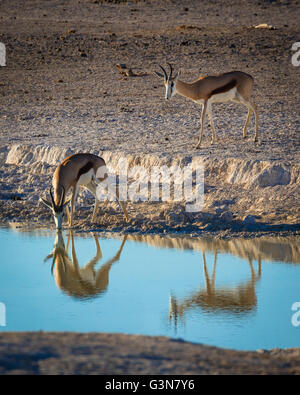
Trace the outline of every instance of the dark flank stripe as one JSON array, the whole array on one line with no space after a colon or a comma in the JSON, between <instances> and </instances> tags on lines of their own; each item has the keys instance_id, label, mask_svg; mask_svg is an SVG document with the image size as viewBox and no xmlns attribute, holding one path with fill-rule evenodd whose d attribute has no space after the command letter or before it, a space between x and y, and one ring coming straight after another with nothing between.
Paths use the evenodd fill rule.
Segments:
<instances>
[{"instance_id":1,"label":"dark flank stripe","mask_svg":"<svg viewBox=\"0 0 300 395\"><path fill-rule=\"evenodd\" d=\"M230 90L235 87L237 82L236 81L234 78L233 80L228 83L225 85L215 89L215 90L212 91L210 97L217 94L224 93Z\"/></svg>"},{"instance_id":2,"label":"dark flank stripe","mask_svg":"<svg viewBox=\"0 0 300 395\"><path fill-rule=\"evenodd\" d=\"M79 171L77 177L77 182L81 176L82 175L86 173L92 168L93 168L93 162L90 161L86 163Z\"/></svg>"}]
</instances>

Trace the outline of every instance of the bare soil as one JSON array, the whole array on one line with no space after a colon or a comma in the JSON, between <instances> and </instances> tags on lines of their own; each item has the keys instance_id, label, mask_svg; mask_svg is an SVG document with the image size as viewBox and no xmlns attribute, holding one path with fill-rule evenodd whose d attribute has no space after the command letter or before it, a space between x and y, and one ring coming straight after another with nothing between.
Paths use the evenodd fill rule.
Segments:
<instances>
[{"instance_id":1,"label":"bare soil","mask_svg":"<svg viewBox=\"0 0 300 395\"><path fill-rule=\"evenodd\" d=\"M80 200L77 228L89 230L159 231L213 232L222 236L249 233L259 234L299 232L300 213L299 200L300 167L299 146L299 68L292 65L292 46L299 38L299 25L296 16L299 9L298 1L200 1L69 1L48 2L28 1L21 6L19 1L1 1L0 39L7 47L7 67L0 67L0 163L1 207L0 218L1 222L22 221L32 225L45 227L54 226L50 213L38 202L39 196L47 194L56 162L32 156L33 148L58 147L64 152L93 152L111 158L119 154L135 158L136 165L148 157L150 162L184 163L192 158L203 159L205 167L205 200L202 212L187 216L183 204L169 204L129 203L130 224L125 223L122 215L115 206L109 205L92 225L87 210L93 200ZM181 67L183 80L192 81L200 76L241 69L255 78L254 100L259 107L259 143L253 143L254 118L250 124L247 140L242 140L242 128L248 110L236 104L215 104L214 116L218 142L210 147L210 128L206 121L203 146L199 151L194 149L199 134L200 106L178 95L169 101L164 100L164 85L153 73L161 63L166 67L166 62L171 62L177 71ZM14 145L24 150L18 159L12 153ZM253 28L262 23L268 24L269 28ZM242 221L249 215L253 217L251 223Z\"/></svg>"},{"instance_id":2,"label":"bare soil","mask_svg":"<svg viewBox=\"0 0 300 395\"><path fill-rule=\"evenodd\" d=\"M296 375L300 374L300 349L293 349L283 350L275 349L271 351L261 350L250 352L235 351L194 344L162 337L136 336L132 335L88 333L90 334L44 332L31 333L0 333L0 374L27 374L34 375L41 374L46 375L69 374L144 375L186 375L227 374L235 375L242 374L275 374Z\"/></svg>"}]
</instances>

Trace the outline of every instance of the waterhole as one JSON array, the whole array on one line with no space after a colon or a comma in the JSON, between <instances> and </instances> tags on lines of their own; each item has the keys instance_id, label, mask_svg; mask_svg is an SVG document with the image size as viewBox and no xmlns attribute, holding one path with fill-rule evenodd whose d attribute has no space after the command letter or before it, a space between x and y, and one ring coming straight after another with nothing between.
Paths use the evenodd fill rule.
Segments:
<instances>
[{"instance_id":1,"label":"waterhole","mask_svg":"<svg viewBox=\"0 0 300 395\"><path fill-rule=\"evenodd\" d=\"M107 235L92 233L84 235L66 231L59 233L49 231L29 232L7 229L0 229L1 253L0 274L0 331L55 331L104 332L151 335L161 335L193 342L241 350L300 347L300 240L296 238L265 238L222 240L210 238L146 235Z\"/></svg>"}]
</instances>

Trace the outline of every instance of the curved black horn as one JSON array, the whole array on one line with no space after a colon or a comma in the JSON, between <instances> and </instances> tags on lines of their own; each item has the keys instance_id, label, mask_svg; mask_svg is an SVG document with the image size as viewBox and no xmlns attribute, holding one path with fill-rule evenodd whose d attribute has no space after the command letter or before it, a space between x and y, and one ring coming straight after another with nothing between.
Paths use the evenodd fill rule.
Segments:
<instances>
[{"instance_id":1,"label":"curved black horn","mask_svg":"<svg viewBox=\"0 0 300 395\"><path fill-rule=\"evenodd\" d=\"M59 206L59 207L63 207L62 206L64 202L65 194L65 188L62 186L61 185L62 192L60 201Z\"/></svg>"},{"instance_id":2,"label":"curved black horn","mask_svg":"<svg viewBox=\"0 0 300 395\"><path fill-rule=\"evenodd\" d=\"M52 187L50 187L50 191L49 189L52 204L53 208L55 208L56 207L53 195L52 191Z\"/></svg>"},{"instance_id":3,"label":"curved black horn","mask_svg":"<svg viewBox=\"0 0 300 395\"><path fill-rule=\"evenodd\" d=\"M168 80L168 76L166 71L160 64L159 66L161 69L163 71L165 80Z\"/></svg>"},{"instance_id":4,"label":"curved black horn","mask_svg":"<svg viewBox=\"0 0 300 395\"><path fill-rule=\"evenodd\" d=\"M173 78L172 77L173 69L171 64L169 63L167 63L170 69L169 79Z\"/></svg>"}]
</instances>

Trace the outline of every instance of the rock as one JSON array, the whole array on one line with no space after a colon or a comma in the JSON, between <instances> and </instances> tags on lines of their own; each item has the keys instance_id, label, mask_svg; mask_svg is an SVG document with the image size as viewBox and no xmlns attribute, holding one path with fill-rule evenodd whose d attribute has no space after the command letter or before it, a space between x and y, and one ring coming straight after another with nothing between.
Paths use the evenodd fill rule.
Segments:
<instances>
[{"instance_id":1,"label":"rock","mask_svg":"<svg viewBox=\"0 0 300 395\"><path fill-rule=\"evenodd\" d=\"M66 32L67 35L69 35L73 33L76 33L76 30L74 29L68 29Z\"/></svg>"},{"instance_id":2,"label":"rock","mask_svg":"<svg viewBox=\"0 0 300 395\"><path fill-rule=\"evenodd\" d=\"M243 222L247 224L255 224L256 222L256 218L254 217L256 216L248 215L243 218Z\"/></svg>"},{"instance_id":3,"label":"rock","mask_svg":"<svg viewBox=\"0 0 300 395\"><path fill-rule=\"evenodd\" d=\"M66 147L42 146L23 145L15 144L10 149L7 155L6 164L11 164L19 166L29 166L32 168L34 165L39 164L57 165L65 158L73 153L73 151Z\"/></svg>"},{"instance_id":4,"label":"rock","mask_svg":"<svg viewBox=\"0 0 300 395\"><path fill-rule=\"evenodd\" d=\"M256 352L260 354L267 354L268 352L268 350L262 349L257 349Z\"/></svg>"},{"instance_id":5,"label":"rock","mask_svg":"<svg viewBox=\"0 0 300 395\"><path fill-rule=\"evenodd\" d=\"M220 219L226 222L230 222L233 221L234 217L233 218L233 213L229 211L227 211L223 212L220 216Z\"/></svg>"},{"instance_id":6,"label":"rock","mask_svg":"<svg viewBox=\"0 0 300 395\"><path fill-rule=\"evenodd\" d=\"M275 30L276 28L274 26L266 24L267 23L263 23L255 26L252 26L256 29L262 29Z\"/></svg>"},{"instance_id":7,"label":"rock","mask_svg":"<svg viewBox=\"0 0 300 395\"><path fill-rule=\"evenodd\" d=\"M274 165L266 168L262 173L258 175L254 183L255 184L261 187L266 187L270 186L272 187L276 185L285 185L289 184L291 179L290 172L287 168L280 164L276 165Z\"/></svg>"},{"instance_id":8,"label":"rock","mask_svg":"<svg viewBox=\"0 0 300 395\"><path fill-rule=\"evenodd\" d=\"M127 67L126 64L124 64L120 63L122 64L117 64L116 66L119 70L123 70L128 68Z\"/></svg>"},{"instance_id":9,"label":"rock","mask_svg":"<svg viewBox=\"0 0 300 395\"><path fill-rule=\"evenodd\" d=\"M291 173L295 174L296 170L288 165L279 164L274 164L270 162L264 161L252 160L230 159L230 161L226 161L221 168L220 163L217 171L221 172L223 169L227 174L227 182L234 184L243 184L247 187L260 187L262 188L271 186L272 187L278 185L286 185L295 180L291 177Z\"/></svg>"},{"instance_id":10,"label":"rock","mask_svg":"<svg viewBox=\"0 0 300 395\"><path fill-rule=\"evenodd\" d=\"M171 223L181 223L185 222L185 217L184 213L180 212L176 212L172 213L172 212L167 215L167 220Z\"/></svg>"}]
</instances>

